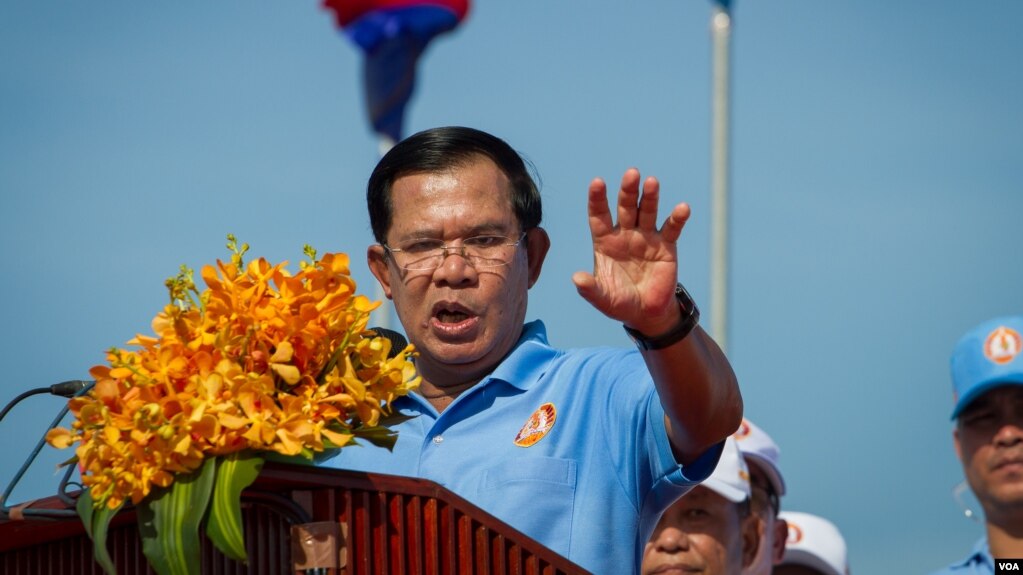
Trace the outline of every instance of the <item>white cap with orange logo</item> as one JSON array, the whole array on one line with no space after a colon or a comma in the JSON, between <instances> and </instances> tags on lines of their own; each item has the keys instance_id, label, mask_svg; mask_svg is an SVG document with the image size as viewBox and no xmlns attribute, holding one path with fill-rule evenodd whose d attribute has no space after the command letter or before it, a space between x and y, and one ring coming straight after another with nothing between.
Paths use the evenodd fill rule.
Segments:
<instances>
[{"instance_id":1,"label":"white cap with orange logo","mask_svg":"<svg viewBox=\"0 0 1023 575\"><path fill-rule=\"evenodd\" d=\"M807 513L788 511L783 511L778 515L788 523L789 532L781 565L800 565L810 567L829 575L848 575L849 571L846 543L838 528L831 522L821 517Z\"/></svg>"},{"instance_id":2,"label":"white cap with orange logo","mask_svg":"<svg viewBox=\"0 0 1023 575\"><path fill-rule=\"evenodd\" d=\"M739 428L733 435L743 455L747 458L758 464L768 477L775 492L779 497L785 495L785 483L779 465L780 449L767 433L744 417Z\"/></svg>"},{"instance_id":3,"label":"white cap with orange logo","mask_svg":"<svg viewBox=\"0 0 1023 575\"><path fill-rule=\"evenodd\" d=\"M720 458L714 472L705 480L701 484L736 504L749 498L751 493L750 478L746 464L734 438L728 437L726 441Z\"/></svg>"}]
</instances>

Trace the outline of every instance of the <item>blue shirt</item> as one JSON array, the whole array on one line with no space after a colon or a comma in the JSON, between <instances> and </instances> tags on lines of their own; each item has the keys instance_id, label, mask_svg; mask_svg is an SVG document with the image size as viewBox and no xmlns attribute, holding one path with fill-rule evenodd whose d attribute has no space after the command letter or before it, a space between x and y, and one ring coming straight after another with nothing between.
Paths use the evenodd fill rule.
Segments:
<instances>
[{"instance_id":1,"label":"blue shirt","mask_svg":"<svg viewBox=\"0 0 1023 575\"><path fill-rule=\"evenodd\" d=\"M440 414L418 393L398 399L392 404L401 414L419 416L397 425L398 438L393 453L370 445L347 447L321 465L347 469L426 478L444 486L593 573L638 573L644 547L664 509L714 471L723 442L683 469L673 457L664 423L664 412L639 351L609 348L557 350L549 346L542 322L527 323L516 347L489 376L459 396Z\"/></svg>"},{"instance_id":2,"label":"blue shirt","mask_svg":"<svg viewBox=\"0 0 1023 575\"><path fill-rule=\"evenodd\" d=\"M987 538L983 536L975 545L970 553L963 561L956 562L941 570L935 571L932 575L994 575L994 562L989 550Z\"/></svg>"}]
</instances>

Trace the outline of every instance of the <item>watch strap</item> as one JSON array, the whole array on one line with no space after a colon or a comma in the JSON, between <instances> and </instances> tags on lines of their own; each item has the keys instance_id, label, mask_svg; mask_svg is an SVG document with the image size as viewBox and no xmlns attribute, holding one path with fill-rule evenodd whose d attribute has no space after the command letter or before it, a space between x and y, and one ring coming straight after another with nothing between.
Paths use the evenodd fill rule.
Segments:
<instances>
[{"instance_id":1,"label":"watch strap","mask_svg":"<svg viewBox=\"0 0 1023 575\"><path fill-rule=\"evenodd\" d=\"M638 347L643 350L653 350L665 348L685 338L693 329L698 324L700 315L699 310L692 298L681 283L676 283L675 296L679 304L682 313L680 321L664 334L654 337L649 337L636 330L623 326L626 332Z\"/></svg>"}]
</instances>

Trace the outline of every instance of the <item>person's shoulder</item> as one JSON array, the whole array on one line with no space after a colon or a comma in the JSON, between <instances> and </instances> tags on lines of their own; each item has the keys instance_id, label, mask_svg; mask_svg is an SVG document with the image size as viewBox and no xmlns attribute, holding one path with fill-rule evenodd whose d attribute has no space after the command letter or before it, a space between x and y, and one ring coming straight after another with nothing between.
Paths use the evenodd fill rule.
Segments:
<instances>
[{"instance_id":1,"label":"person's shoulder","mask_svg":"<svg viewBox=\"0 0 1023 575\"><path fill-rule=\"evenodd\" d=\"M645 363L637 350L628 348L608 347L583 347L581 348L570 348L559 350L557 361L560 367L576 370L579 376L588 379L615 381L624 377L632 379L638 374L648 373Z\"/></svg>"},{"instance_id":2,"label":"person's shoulder","mask_svg":"<svg viewBox=\"0 0 1023 575\"><path fill-rule=\"evenodd\" d=\"M931 572L929 575L963 575L986 574L993 574L993 563L990 557L986 537L978 540L971 551L964 559L954 562L947 566L939 570Z\"/></svg>"},{"instance_id":3,"label":"person's shoulder","mask_svg":"<svg viewBox=\"0 0 1023 575\"><path fill-rule=\"evenodd\" d=\"M587 347L562 347L556 344L551 344L548 340L546 326L542 320L535 320L526 324L518 346L524 351L533 352L540 349L545 350L553 356L559 363L580 364L600 364L605 363L616 364L637 360L642 362L642 358L637 349L632 347L595 346Z\"/></svg>"},{"instance_id":4,"label":"person's shoulder","mask_svg":"<svg viewBox=\"0 0 1023 575\"><path fill-rule=\"evenodd\" d=\"M929 572L929 575L945 575L957 573L961 573L964 566L960 561L951 565L945 567L936 571Z\"/></svg>"},{"instance_id":5,"label":"person's shoulder","mask_svg":"<svg viewBox=\"0 0 1023 575\"><path fill-rule=\"evenodd\" d=\"M991 571L985 571L980 569L980 565L971 561L960 561L949 565L939 570L931 572L929 575L971 575L976 574L991 573Z\"/></svg>"}]
</instances>

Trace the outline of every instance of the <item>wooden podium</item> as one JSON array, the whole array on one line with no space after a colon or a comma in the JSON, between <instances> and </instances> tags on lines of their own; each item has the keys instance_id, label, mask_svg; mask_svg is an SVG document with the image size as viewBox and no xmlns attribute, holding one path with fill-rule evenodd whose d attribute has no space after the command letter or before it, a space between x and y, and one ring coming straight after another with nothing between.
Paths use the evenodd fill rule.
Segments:
<instances>
[{"instance_id":1,"label":"wooden podium","mask_svg":"<svg viewBox=\"0 0 1023 575\"><path fill-rule=\"evenodd\" d=\"M588 572L434 482L394 476L268 463L255 483L243 495L243 521L249 560L247 566L224 557L203 537L202 574L317 575L574 575ZM0 573L7 575L78 574L103 575L92 556L92 546L78 517L54 520L29 516L22 520L0 520ZM121 575L152 573L143 555L133 510L126 510L113 519L108 537L108 547ZM52 497L31 503L30 509L56 509L68 507L60 498Z\"/></svg>"}]
</instances>

